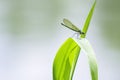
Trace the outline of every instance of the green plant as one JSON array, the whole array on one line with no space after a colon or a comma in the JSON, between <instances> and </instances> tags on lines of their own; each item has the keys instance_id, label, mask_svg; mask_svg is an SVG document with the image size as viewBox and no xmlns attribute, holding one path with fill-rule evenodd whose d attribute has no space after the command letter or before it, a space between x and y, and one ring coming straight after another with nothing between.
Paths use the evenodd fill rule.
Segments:
<instances>
[{"instance_id":1,"label":"green plant","mask_svg":"<svg viewBox=\"0 0 120 80\"><path fill-rule=\"evenodd\" d=\"M70 22L69 20L65 19L64 18L63 23L60 23L64 26L70 29L79 33L80 35L80 37L78 38L68 38L63 44L58 51L55 57L53 64L53 80L72 80L72 79L74 72L78 57L80 53L81 49L85 52L88 58L88 60L90 68L91 76L92 80L98 80L98 68L96 60L93 49L92 48L89 42L85 37L86 37L87 29L88 31L89 24L91 20L91 18L93 14L94 9L96 4L96 1L95 1L91 9L85 22L85 24L82 30L82 31Z\"/></svg>"}]
</instances>

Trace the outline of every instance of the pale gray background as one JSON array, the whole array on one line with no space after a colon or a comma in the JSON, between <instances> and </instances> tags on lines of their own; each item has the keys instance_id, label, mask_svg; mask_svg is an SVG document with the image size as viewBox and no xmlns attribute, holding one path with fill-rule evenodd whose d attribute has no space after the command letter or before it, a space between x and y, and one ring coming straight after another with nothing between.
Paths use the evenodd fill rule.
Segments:
<instances>
[{"instance_id":1,"label":"pale gray background","mask_svg":"<svg viewBox=\"0 0 120 80\"><path fill-rule=\"evenodd\" d=\"M66 18L70 20L80 28L82 28L83 25L89 11L94 1L92 0L0 0L0 80L52 80L52 65L54 57L56 53L56 52L60 46L67 38L73 36L74 32L60 25L60 22L61 24L63 18ZM96 53L96 55L99 67L99 80L120 80L120 61L120 41L120 26L120 4L120 0L97 0L97 4L95 10L87 35L87 38L91 43ZM74 80L90 80L89 68L85 54L82 52L79 58L75 73L73 79Z\"/></svg>"}]
</instances>

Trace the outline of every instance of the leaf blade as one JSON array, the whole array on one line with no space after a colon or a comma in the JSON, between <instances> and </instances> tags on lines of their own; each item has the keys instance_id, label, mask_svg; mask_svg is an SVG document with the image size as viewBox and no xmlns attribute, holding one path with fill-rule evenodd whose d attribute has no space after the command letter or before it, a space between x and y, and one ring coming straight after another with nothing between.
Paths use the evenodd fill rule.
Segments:
<instances>
[{"instance_id":1,"label":"leaf blade","mask_svg":"<svg viewBox=\"0 0 120 80\"><path fill-rule=\"evenodd\" d=\"M94 50L93 50L91 45L87 39L79 39L73 38L74 40L81 48L86 54L86 55L88 58L89 68L90 66L91 77L92 79L90 80L98 80L98 68L97 61L95 55Z\"/></svg>"},{"instance_id":2,"label":"leaf blade","mask_svg":"<svg viewBox=\"0 0 120 80\"><path fill-rule=\"evenodd\" d=\"M72 78L74 71L77 60L79 55L80 49L80 48L76 42L71 38L68 38L58 51L55 57L53 64L53 80L72 80Z\"/></svg>"},{"instance_id":3,"label":"leaf blade","mask_svg":"<svg viewBox=\"0 0 120 80\"><path fill-rule=\"evenodd\" d=\"M83 38L87 37L86 36L86 34L88 30L89 25L93 14L96 3L96 0L95 0L94 4L93 4L91 9L88 15L83 28L82 31L82 32L86 33L83 35L80 36Z\"/></svg>"}]
</instances>

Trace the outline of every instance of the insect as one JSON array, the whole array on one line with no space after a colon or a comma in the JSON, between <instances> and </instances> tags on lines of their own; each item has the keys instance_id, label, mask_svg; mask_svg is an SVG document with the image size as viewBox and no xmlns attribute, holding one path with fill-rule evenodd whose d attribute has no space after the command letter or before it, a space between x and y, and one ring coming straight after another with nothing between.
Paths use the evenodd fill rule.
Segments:
<instances>
[{"instance_id":1,"label":"insect","mask_svg":"<svg viewBox=\"0 0 120 80\"><path fill-rule=\"evenodd\" d=\"M71 22L67 19L63 19L63 23L60 24L72 30L81 34L86 34L83 32L78 28L74 25L71 23L73 22Z\"/></svg>"}]
</instances>

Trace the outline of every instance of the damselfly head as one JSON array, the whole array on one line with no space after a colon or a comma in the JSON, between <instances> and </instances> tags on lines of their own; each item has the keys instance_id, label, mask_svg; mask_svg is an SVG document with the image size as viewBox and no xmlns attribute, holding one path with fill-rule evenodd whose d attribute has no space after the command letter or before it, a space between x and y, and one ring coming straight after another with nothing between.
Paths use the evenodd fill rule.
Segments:
<instances>
[{"instance_id":1,"label":"damselfly head","mask_svg":"<svg viewBox=\"0 0 120 80\"><path fill-rule=\"evenodd\" d=\"M80 30L80 34L85 34L85 33Z\"/></svg>"}]
</instances>

